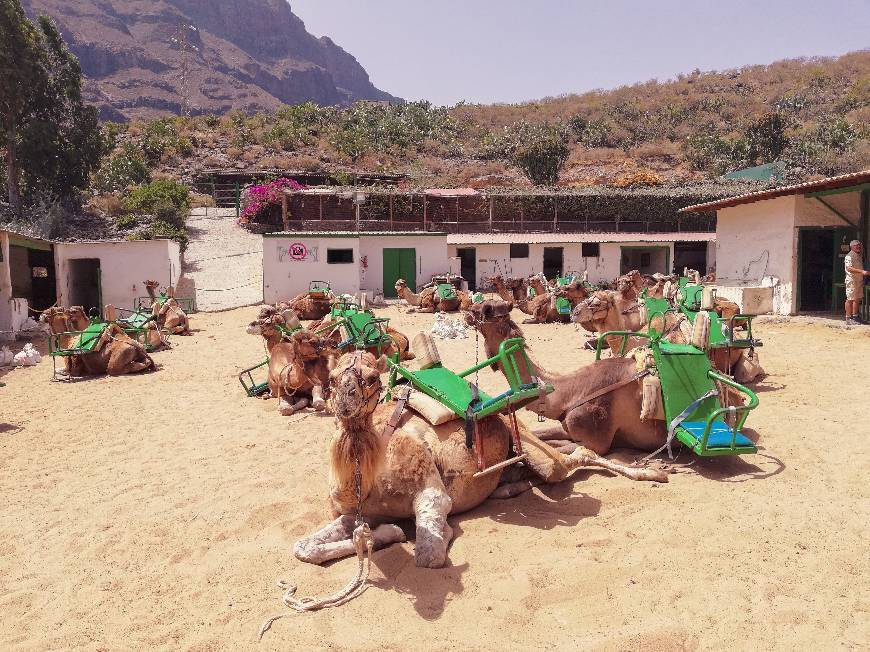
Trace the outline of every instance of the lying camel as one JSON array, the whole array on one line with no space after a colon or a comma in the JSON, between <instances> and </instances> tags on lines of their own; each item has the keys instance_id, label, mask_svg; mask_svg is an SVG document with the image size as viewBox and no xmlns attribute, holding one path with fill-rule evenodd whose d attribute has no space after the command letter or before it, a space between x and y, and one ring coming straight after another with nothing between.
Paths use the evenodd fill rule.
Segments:
<instances>
[{"instance_id":1,"label":"lying camel","mask_svg":"<svg viewBox=\"0 0 870 652\"><path fill-rule=\"evenodd\" d=\"M472 300L468 293L461 291L455 291L456 297L447 299L443 298L438 294L436 286L425 287L419 294L412 293L404 279L398 279L395 284L395 288L399 297L405 300L412 308L407 312L433 313L438 311L447 312L453 312L470 307Z\"/></svg>"},{"instance_id":2,"label":"lying camel","mask_svg":"<svg viewBox=\"0 0 870 652\"><path fill-rule=\"evenodd\" d=\"M667 434L664 422L655 420L641 421L642 386L640 380L635 378L637 367L634 359L617 357L599 360L568 374L555 374L544 369L529 355L534 373L540 381L553 385L555 391L526 406L529 410L547 418L561 422L565 436L544 434L543 439L566 440L579 444L600 455L604 455L614 447L624 447L647 451L655 451L665 444ZM510 306L502 301L490 300L473 306L466 320L484 336L486 354L493 357L504 339L523 337L522 330L510 319ZM584 398L605 387L622 382L626 383L597 398L584 402ZM521 367L520 374L523 382L531 382L531 376Z\"/></svg>"},{"instance_id":3,"label":"lying camel","mask_svg":"<svg viewBox=\"0 0 870 652\"><path fill-rule=\"evenodd\" d=\"M117 323L109 323L103 331L92 352L67 357L66 370L70 376L95 375L122 375L156 369L155 363L146 351L143 345L129 337ZM53 334L72 331L84 331L90 324L90 320L81 306L73 306L66 310L59 308L50 308L41 315L40 319L49 324ZM62 337L61 347L69 349L76 345L80 338L79 334Z\"/></svg>"},{"instance_id":4,"label":"lying camel","mask_svg":"<svg viewBox=\"0 0 870 652\"><path fill-rule=\"evenodd\" d=\"M415 354L410 351L410 341L406 335L387 325L385 331L391 338L392 342L386 347L381 347L380 352L377 346L365 348L374 355L384 354L392 357L398 348L401 361L415 359ZM327 318L309 325L309 330L320 333L335 345L340 344L345 336L338 320Z\"/></svg>"},{"instance_id":5,"label":"lying camel","mask_svg":"<svg viewBox=\"0 0 870 652\"><path fill-rule=\"evenodd\" d=\"M302 561L319 564L355 553L352 537L358 503L365 520L373 525L374 544L377 549L406 539L401 528L389 522L412 517L416 522L415 559L417 566L435 568L443 566L453 533L446 516L474 508L496 492L501 474L500 470L474 478L477 468L474 451L465 446L464 422L457 419L434 427L409 409L397 416L395 404L379 404L382 387L380 375L386 371L386 360L358 350L342 356L330 377L333 407L338 428L330 444L330 502L335 521L295 543L294 554ZM580 447L566 456L538 439L520 424L522 442L529 466L547 482L559 482L580 466L602 467L633 477L654 478L655 472L616 464ZM507 459L511 434L509 418L495 414L479 422L485 464L489 466ZM355 475L358 469L360 488L357 494ZM387 424L396 423L394 432Z\"/></svg>"},{"instance_id":6,"label":"lying camel","mask_svg":"<svg viewBox=\"0 0 870 652\"><path fill-rule=\"evenodd\" d=\"M136 336L137 341L146 346L150 347L152 352L169 347L168 339L165 337L158 324L158 320L156 317L147 322L144 326L145 332ZM112 304L106 304L104 308L104 314L106 321L114 322L119 320L118 309ZM121 324L122 328L125 326Z\"/></svg>"},{"instance_id":7,"label":"lying camel","mask_svg":"<svg viewBox=\"0 0 870 652\"><path fill-rule=\"evenodd\" d=\"M286 324L284 316L276 307L269 306L261 309L257 319L249 324L246 330L249 334L262 336L268 353L268 382L271 398L278 398L278 411L283 416L289 416L310 405L317 411L325 410L324 388L328 387L329 370L337 356L337 350L324 338L319 337L309 330L301 328L288 336L283 328Z\"/></svg>"},{"instance_id":8,"label":"lying camel","mask_svg":"<svg viewBox=\"0 0 870 652\"><path fill-rule=\"evenodd\" d=\"M156 296L155 289L159 286L159 282L152 280L145 280L144 285L152 303L152 314L156 317L159 328L164 329L171 334L190 335L189 318L174 296L174 290L171 286L168 290L169 297L161 305Z\"/></svg>"},{"instance_id":9,"label":"lying camel","mask_svg":"<svg viewBox=\"0 0 870 652\"><path fill-rule=\"evenodd\" d=\"M537 292L530 300L517 302L517 307L523 312L532 316L522 322L528 324L557 322L562 321L567 322L571 315L558 313L556 300L563 297L568 300L572 307L585 299L588 295L588 291L582 281L578 278L563 286L552 287L544 286L542 281L536 281L535 286L539 283L544 292Z\"/></svg>"},{"instance_id":10,"label":"lying camel","mask_svg":"<svg viewBox=\"0 0 870 652\"><path fill-rule=\"evenodd\" d=\"M280 310L293 310L302 320L321 320L329 314L333 300L332 297L324 292L317 292L313 293L305 292L287 301L279 302L278 306Z\"/></svg>"},{"instance_id":11,"label":"lying camel","mask_svg":"<svg viewBox=\"0 0 870 652\"><path fill-rule=\"evenodd\" d=\"M617 283L618 290L597 291L572 310L571 321L580 324L586 331L601 334L612 331L645 332L649 326L662 333L663 339L670 342L685 344L691 342L692 326L687 317L679 312L670 312L648 316L642 299L637 298L634 284L621 276ZM708 348L708 356L716 370L729 375L734 374L737 381L743 383L753 381L762 371L758 365L745 365L740 362L748 355L745 348ZM636 347L645 346L645 338L628 338L625 342L621 336L607 336L606 342L614 355L626 355ZM736 314L736 304L728 307L728 301L723 299L716 311L719 315Z\"/></svg>"},{"instance_id":12,"label":"lying camel","mask_svg":"<svg viewBox=\"0 0 870 652\"><path fill-rule=\"evenodd\" d=\"M528 280L521 278L514 278L504 279L499 275L495 275L491 280L494 290L504 301L517 303L528 298Z\"/></svg>"}]
</instances>

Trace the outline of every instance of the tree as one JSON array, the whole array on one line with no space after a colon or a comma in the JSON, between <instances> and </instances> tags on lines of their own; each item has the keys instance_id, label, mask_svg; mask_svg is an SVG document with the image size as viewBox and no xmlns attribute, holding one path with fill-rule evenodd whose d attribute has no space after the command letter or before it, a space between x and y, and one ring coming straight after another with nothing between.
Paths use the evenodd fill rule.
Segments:
<instances>
[{"instance_id":1,"label":"tree","mask_svg":"<svg viewBox=\"0 0 870 652\"><path fill-rule=\"evenodd\" d=\"M558 182L560 171L569 156L568 137L563 126L550 124L534 125L521 120L507 129L505 135L504 151L515 165L522 170L534 185L552 185Z\"/></svg>"},{"instance_id":2,"label":"tree","mask_svg":"<svg viewBox=\"0 0 870 652\"><path fill-rule=\"evenodd\" d=\"M771 112L762 117L750 125L746 131L745 138L748 148L748 159L754 163L766 163L778 160L789 146L789 139L786 134L786 130L791 126L789 121L783 113Z\"/></svg>"},{"instance_id":3,"label":"tree","mask_svg":"<svg viewBox=\"0 0 870 652\"><path fill-rule=\"evenodd\" d=\"M87 187L90 173L98 164L105 150L105 142L100 133L96 109L83 103L81 93L81 70L78 60L70 52L52 21L43 15L38 18L38 27L25 17L19 0L0 0L0 108L3 124L2 144L6 150L7 187L10 203L17 210L21 204L20 182L22 176L28 191L45 190L65 198L77 190Z\"/></svg>"},{"instance_id":4,"label":"tree","mask_svg":"<svg viewBox=\"0 0 870 652\"><path fill-rule=\"evenodd\" d=\"M46 62L40 36L34 25L25 16L19 0L0 0L0 117L2 124L0 143L5 148L6 182L9 202L16 211L20 208L18 149L21 129L28 119L37 112L41 92L47 85Z\"/></svg>"}]
</instances>

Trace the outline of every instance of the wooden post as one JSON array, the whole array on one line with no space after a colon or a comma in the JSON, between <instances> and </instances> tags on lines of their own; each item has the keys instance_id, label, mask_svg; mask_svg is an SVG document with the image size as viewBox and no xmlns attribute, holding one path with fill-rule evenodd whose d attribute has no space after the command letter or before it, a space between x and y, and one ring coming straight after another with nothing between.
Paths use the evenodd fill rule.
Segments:
<instances>
[{"instance_id":1,"label":"wooden post","mask_svg":"<svg viewBox=\"0 0 870 652\"><path fill-rule=\"evenodd\" d=\"M322 223L323 217L323 194L319 194L319 219Z\"/></svg>"},{"instance_id":2,"label":"wooden post","mask_svg":"<svg viewBox=\"0 0 870 652\"><path fill-rule=\"evenodd\" d=\"M460 219L460 199L457 195L456 202L456 232L459 233L460 231L459 225Z\"/></svg>"},{"instance_id":3,"label":"wooden post","mask_svg":"<svg viewBox=\"0 0 870 652\"><path fill-rule=\"evenodd\" d=\"M282 194L282 219L284 231L289 231L289 223L288 200L288 195L285 190Z\"/></svg>"},{"instance_id":4,"label":"wooden post","mask_svg":"<svg viewBox=\"0 0 870 652\"><path fill-rule=\"evenodd\" d=\"M489 202L488 220L489 222L489 232L492 233L493 229L493 215L494 197L490 195Z\"/></svg>"},{"instance_id":5,"label":"wooden post","mask_svg":"<svg viewBox=\"0 0 870 652\"><path fill-rule=\"evenodd\" d=\"M553 233L557 233L558 213L557 197L555 195L553 198L553 207L554 211L553 224Z\"/></svg>"},{"instance_id":6,"label":"wooden post","mask_svg":"<svg viewBox=\"0 0 870 652\"><path fill-rule=\"evenodd\" d=\"M427 198L424 190L423 195L423 232L427 231Z\"/></svg>"},{"instance_id":7,"label":"wooden post","mask_svg":"<svg viewBox=\"0 0 870 652\"><path fill-rule=\"evenodd\" d=\"M394 191L390 190L389 197L389 228L391 232L393 229L393 223L394 217L393 213L394 207L394 201L393 192Z\"/></svg>"}]
</instances>

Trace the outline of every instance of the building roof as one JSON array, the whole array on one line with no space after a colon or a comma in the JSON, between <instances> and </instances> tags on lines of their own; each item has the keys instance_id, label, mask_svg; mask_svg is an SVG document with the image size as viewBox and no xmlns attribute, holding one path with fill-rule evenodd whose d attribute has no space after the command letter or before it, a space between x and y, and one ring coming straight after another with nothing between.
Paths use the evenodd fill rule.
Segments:
<instances>
[{"instance_id":1,"label":"building roof","mask_svg":"<svg viewBox=\"0 0 870 652\"><path fill-rule=\"evenodd\" d=\"M715 232L675 232L673 233L516 233L492 233L450 234L447 238L448 244L457 245L484 244L510 244L521 243L538 244L561 243L618 243L639 242L643 243L694 242L715 241Z\"/></svg>"},{"instance_id":2,"label":"building roof","mask_svg":"<svg viewBox=\"0 0 870 652\"><path fill-rule=\"evenodd\" d=\"M689 206L683 208L678 212L698 212L714 210L785 196L840 189L870 183L870 170L863 171L807 182L749 193L728 198Z\"/></svg>"},{"instance_id":3,"label":"building roof","mask_svg":"<svg viewBox=\"0 0 870 652\"><path fill-rule=\"evenodd\" d=\"M265 237L278 237L287 238L292 237L325 238L349 238L372 237L402 236L413 237L438 236L446 236L447 232L415 231L365 231L361 232L353 231L292 231L282 232L272 232L261 234Z\"/></svg>"},{"instance_id":4,"label":"building roof","mask_svg":"<svg viewBox=\"0 0 870 652\"><path fill-rule=\"evenodd\" d=\"M780 180L787 169L787 164L782 161L776 161L771 163L760 165L739 170L723 175L725 179L745 179L759 181Z\"/></svg>"},{"instance_id":5,"label":"building roof","mask_svg":"<svg viewBox=\"0 0 870 652\"><path fill-rule=\"evenodd\" d=\"M466 187L460 187L458 188L435 188L425 189L424 191L425 195L449 198L475 196L482 195L479 191L475 189Z\"/></svg>"}]
</instances>

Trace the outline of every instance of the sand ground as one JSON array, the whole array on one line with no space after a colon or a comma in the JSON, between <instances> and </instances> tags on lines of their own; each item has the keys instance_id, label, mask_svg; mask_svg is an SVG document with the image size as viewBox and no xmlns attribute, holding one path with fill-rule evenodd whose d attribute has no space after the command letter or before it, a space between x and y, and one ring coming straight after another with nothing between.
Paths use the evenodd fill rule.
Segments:
<instances>
[{"instance_id":1,"label":"sand ground","mask_svg":"<svg viewBox=\"0 0 870 652\"><path fill-rule=\"evenodd\" d=\"M768 378L757 387L762 403L748 424L760 435L760 454L739 459L693 460L684 452L676 463L694 462L666 484L636 483L600 472L579 472L570 481L505 501L492 501L450 520L456 535L445 569L416 569L412 542L376 552L371 588L342 608L281 619L259 644L255 637L264 618L284 611L275 582L280 577L298 583L300 595L332 593L353 576L355 560L344 560L323 568L297 562L290 551L294 540L327 522L325 446L335 424L327 415L279 417L272 401L245 398L235 377L239 370L264 358L261 341L241 330L257 308L244 309L194 316L195 335L174 340L174 350L154 354L162 369L153 374L68 383L49 383L50 361L4 375L0 406L0 649L358 650L457 649L655 650L686 649L865 649L870 639L868 440L870 433L870 329L836 330L821 324L767 319L756 325ZM531 348L546 367L566 372L592 360L572 325L525 326ZM446 363L459 368L474 360L475 339L440 344ZM409 335L430 322L431 316L408 316L393 308L383 311ZM487 369L479 378L484 388L499 388L501 379ZM554 427L525 416L536 429Z\"/></svg>"}]
</instances>

